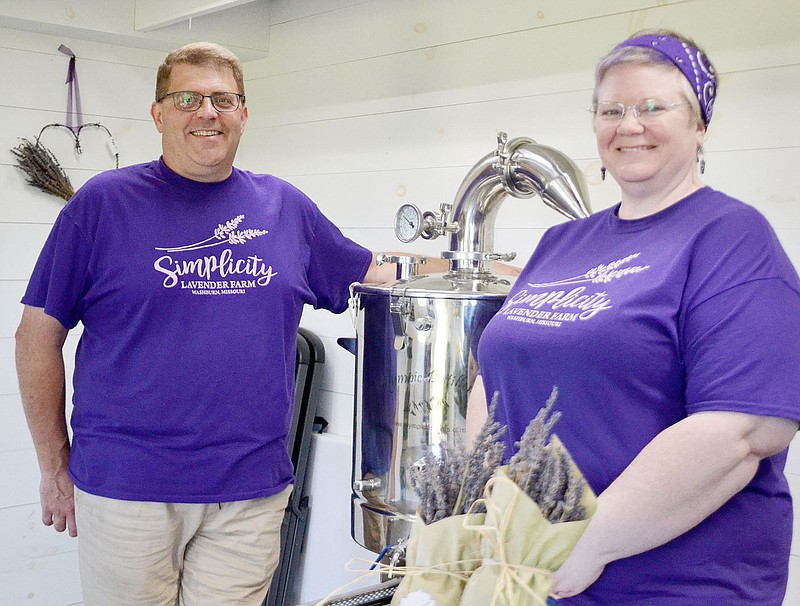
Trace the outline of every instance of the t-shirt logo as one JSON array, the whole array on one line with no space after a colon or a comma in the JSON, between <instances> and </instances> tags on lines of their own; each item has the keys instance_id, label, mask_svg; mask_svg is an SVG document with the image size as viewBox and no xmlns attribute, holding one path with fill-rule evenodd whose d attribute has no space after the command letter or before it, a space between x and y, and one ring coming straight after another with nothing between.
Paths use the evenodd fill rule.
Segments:
<instances>
[{"instance_id":1,"label":"t-shirt logo","mask_svg":"<svg viewBox=\"0 0 800 606\"><path fill-rule=\"evenodd\" d=\"M182 252L196 250L228 244L237 245L267 234L268 230L250 229L236 229L244 219L244 215L239 215L223 224L219 224L211 237L205 239L195 243L181 246L167 247L156 247L156 250L160 250L170 252Z\"/></svg>"},{"instance_id":2,"label":"t-shirt logo","mask_svg":"<svg viewBox=\"0 0 800 606\"><path fill-rule=\"evenodd\" d=\"M186 289L195 295L218 295L245 294L248 289L267 286L277 272L260 257L256 255L237 257L233 251L233 247L244 245L253 240L268 234L268 230L247 228L239 229L240 224L245 220L245 215L239 215L234 218L218 225L211 236L193 243L173 246L155 247L155 250L171 253L158 257L154 263L154 270L165 275L162 284L165 289L180 286L181 290ZM219 253L204 254L200 256L196 253L184 259L182 254L226 245Z\"/></svg>"},{"instance_id":3,"label":"t-shirt logo","mask_svg":"<svg viewBox=\"0 0 800 606\"><path fill-rule=\"evenodd\" d=\"M629 264L641 254L635 253L621 259L608 263L599 264L580 275L556 281L543 283L527 283L528 289L524 288L513 293L498 313L508 320L543 326L560 327L563 323L589 320L598 314L613 307L610 295L604 290L590 290L589 286L579 284L605 284L614 280L640 273L648 269L650 265L633 265ZM575 286L569 289L559 289L563 286Z\"/></svg>"}]
</instances>

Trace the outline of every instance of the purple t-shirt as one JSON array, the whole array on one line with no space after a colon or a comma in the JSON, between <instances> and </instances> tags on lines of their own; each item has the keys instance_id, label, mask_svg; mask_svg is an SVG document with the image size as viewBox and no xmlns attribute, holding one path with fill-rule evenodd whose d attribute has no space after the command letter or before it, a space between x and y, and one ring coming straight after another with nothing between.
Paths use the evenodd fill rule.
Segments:
<instances>
[{"instance_id":1,"label":"purple t-shirt","mask_svg":"<svg viewBox=\"0 0 800 606\"><path fill-rule=\"evenodd\" d=\"M509 424L508 443L518 440L529 421L545 403L554 385L560 389L556 409L564 412L555 429L596 493L601 493L657 434L690 414L703 411L732 411L800 420L800 280L766 220L755 209L709 188L704 188L659 213L632 222L618 219L615 208L548 229L501 309L485 329L479 347L479 360L488 395L500 393L499 422ZM662 606L757 604L780 606L785 589L792 532L792 504L783 469L787 452L763 460L752 483L701 524L660 548L609 564L597 582L581 595L558 602L571 605Z\"/></svg>"},{"instance_id":2,"label":"purple t-shirt","mask_svg":"<svg viewBox=\"0 0 800 606\"><path fill-rule=\"evenodd\" d=\"M81 321L84 327L75 362L70 473L79 489L109 498L170 502L217 502L248 499L279 493L294 477L286 446L293 402L296 335L304 303L341 313L347 306L349 284L364 278L372 253L344 237L305 195L279 178L237 170L222 183L198 183L175 174L161 160L99 174L79 190L59 215L34 270L23 303L42 308L69 329Z\"/></svg>"}]
</instances>

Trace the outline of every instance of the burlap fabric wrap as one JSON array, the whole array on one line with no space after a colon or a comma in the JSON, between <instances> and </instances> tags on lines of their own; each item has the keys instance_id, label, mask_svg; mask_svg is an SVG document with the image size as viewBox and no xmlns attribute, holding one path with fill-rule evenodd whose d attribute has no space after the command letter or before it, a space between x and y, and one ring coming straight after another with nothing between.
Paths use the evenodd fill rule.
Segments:
<instances>
[{"instance_id":1,"label":"burlap fabric wrap","mask_svg":"<svg viewBox=\"0 0 800 606\"><path fill-rule=\"evenodd\" d=\"M396 571L404 576L391 601L391 605L397 605L412 592L421 591L429 595L432 602L439 606L457 605L460 601L465 584L470 575L481 563L481 535L473 529L484 522L484 514L469 514L449 517L430 524L425 524L419 515L412 526L406 554L406 567Z\"/></svg>"},{"instance_id":2,"label":"burlap fabric wrap","mask_svg":"<svg viewBox=\"0 0 800 606\"><path fill-rule=\"evenodd\" d=\"M551 585L550 574L561 566L584 531L597 507L595 494L586 485L581 502L587 514L584 520L552 524L545 519L538 505L509 478L505 468L500 468L486 485L485 496L486 513L484 523L473 528L481 537L483 562L467 581L460 602L461 606L512 606L545 604ZM553 441L554 447L563 448L558 441ZM575 467L573 473L580 473Z\"/></svg>"}]
</instances>

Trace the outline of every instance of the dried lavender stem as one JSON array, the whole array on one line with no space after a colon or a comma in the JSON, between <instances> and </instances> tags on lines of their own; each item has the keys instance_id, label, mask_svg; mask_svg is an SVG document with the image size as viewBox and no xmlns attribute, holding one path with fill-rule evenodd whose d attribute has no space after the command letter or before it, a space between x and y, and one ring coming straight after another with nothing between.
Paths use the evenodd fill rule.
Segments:
<instances>
[{"instance_id":1,"label":"dried lavender stem","mask_svg":"<svg viewBox=\"0 0 800 606\"><path fill-rule=\"evenodd\" d=\"M10 151L17 160L17 168L26 174L28 184L45 192L59 197L68 200L75 194L69 179L51 152L38 142L32 144L29 140L22 138L18 146Z\"/></svg>"}]
</instances>

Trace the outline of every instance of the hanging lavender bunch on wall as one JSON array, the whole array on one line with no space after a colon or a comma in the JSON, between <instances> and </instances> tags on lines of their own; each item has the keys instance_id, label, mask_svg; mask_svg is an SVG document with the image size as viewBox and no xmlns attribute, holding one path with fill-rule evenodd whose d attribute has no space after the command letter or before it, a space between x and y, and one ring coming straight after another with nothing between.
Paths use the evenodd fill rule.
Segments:
<instances>
[{"instance_id":1,"label":"hanging lavender bunch on wall","mask_svg":"<svg viewBox=\"0 0 800 606\"><path fill-rule=\"evenodd\" d=\"M116 168L119 168L119 153L110 130L98 122L84 123L82 114L76 67L76 56L70 49L62 44L57 50L70 57L66 81L68 85L68 99L65 124L53 123L45 125L40 131L34 143L27 139L20 139L19 145L11 150L17 161L17 167L26 174L28 184L41 190L46 193L68 200L73 196L74 190L68 177L52 152L40 142L43 134L50 128L66 128L74 139L75 152L82 154L80 139L81 130L87 127L99 128L105 131L108 136L107 147L115 159Z\"/></svg>"},{"instance_id":2,"label":"hanging lavender bunch on wall","mask_svg":"<svg viewBox=\"0 0 800 606\"><path fill-rule=\"evenodd\" d=\"M25 173L28 185L35 187L46 193L68 200L73 196L74 190L68 177L50 150L43 146L38 140L34 143L23 137L17 147L10 150L16 159L18 169Z\"/></svg>"}]
</instances>

